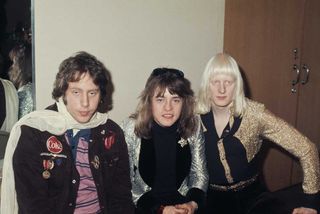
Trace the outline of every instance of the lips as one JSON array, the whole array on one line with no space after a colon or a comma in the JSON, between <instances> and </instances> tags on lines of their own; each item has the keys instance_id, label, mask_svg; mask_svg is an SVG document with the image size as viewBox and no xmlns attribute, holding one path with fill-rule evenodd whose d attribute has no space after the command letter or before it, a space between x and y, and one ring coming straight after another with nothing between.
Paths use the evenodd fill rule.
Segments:
<instances>
[{"instance_id":1,"label":"lips","mask_svg":"<svg viewBox=\"0 0 320 214\"><path fill-rule=\"evenodd\" d=\"M167 119L170 119L174 117L174 115L172 114L164 114L161 116Z\"/></svg>"},{"instance_id":2,"label":"lips","mask_svg":"<svg viewBox=\"0 0 320 214\"><path fill-rule=\"evenodd\" d=\"M217 96L217 99L222 100L226 98L226 96Z\"/></svg>"},{"instance_id":3,"label":"lips","mask_svg":"<svg viewBox=\"0 0 320 214\"><path fill-rule=\"evenodd\" d=\"M82 111L78 113L83 117L89 116L90 112L88 111Z\"/></svg>"}]
</instances>

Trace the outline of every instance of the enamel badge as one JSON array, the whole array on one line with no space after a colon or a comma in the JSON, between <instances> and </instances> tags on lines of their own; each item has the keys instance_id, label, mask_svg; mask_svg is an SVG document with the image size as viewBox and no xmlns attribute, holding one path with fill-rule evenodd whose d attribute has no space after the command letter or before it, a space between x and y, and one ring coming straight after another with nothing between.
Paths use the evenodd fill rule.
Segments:
<instances>
[{"instance_id":1,"label":"enamel badge","mask_svg":"<svg viewBox=\"0 0 320 214\"><path fill-rule=\"evenodd\" d=\"M96 155L95 155L93 160L91 162L93 165L95 169L99 169L100 165L99 157Z\"/></svg>"},{"instance_id":2,"label":"enamel badge","mask_svg":"<svg viewBox=\"0 0 320 214\"><path fill-rule=\"evenodd\" d=\"M44 179L49 179L51 175L51 174L48 170L44 170L46 171L43 171L42 175Z\"/></svg>"},{"instance_id":3,"label":"enamel badge","mask_svg":"<svg viewBox=\"0 0 320 214\"><path fill-rule=\"evenodd\" d=\"M45 170L52 170L54 166L54 161L52 160L43 160L43 166Z\"/></svg>"},{"instance_id":4,"label":"enamel badge","mask_svg":"<svg viewBox=\"0 0 320 214\"><path fill-rule=\"evenodd\" d=\"M55 154L61 153L63 149L62 143L54 136L52 136L47 140L46 144L48 151Z\"/></svg>"}]
</instances>

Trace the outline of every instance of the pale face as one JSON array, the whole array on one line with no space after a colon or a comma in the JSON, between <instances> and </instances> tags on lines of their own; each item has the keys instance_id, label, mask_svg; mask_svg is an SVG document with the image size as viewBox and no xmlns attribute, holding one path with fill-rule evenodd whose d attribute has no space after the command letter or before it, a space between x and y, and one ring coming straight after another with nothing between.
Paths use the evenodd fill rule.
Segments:
<instances>
[{"instance_id":1,"label":"pale face","mask_svg":"<svg viewBox=\"0 0 320 214\"><path fill-rule=\"evenodd\" d=\"M210 86L209 86L211 94L211 99L212 107L216 107L221 108L229 107L233 100L235 89L235 80L232 76L224 74L216 74L210 81Z\"/></svg>"},{"instance_id":2,"label":"pale face","mask_svg":"<svg viewBox=\"0 0 320 214\"><path fill-rule=\"evenodd\" d=\"M158 92L158 90L155 91L155 95L152 98L152 112L154 120L161 126L164 127L169 127L173 125L179 118L180 117L183 103L183 99L179 96L176 94L170 94L170 93L167 88L163 96L157 96Z\"/></svg>"},{"instance_id":3,"label":"pale face","mask_svg":"<svg viewBox=\"0 0 320 214\"><path fill-rule=\"evenodd\" d=\"M67 102L66 107L68 111L76 121L80 123L84 123L88 122L96 111L100 100L100 90L98 86L94 84L92 77L87 73L86 73L81 76L81 79L77 82L69 82L68 88L66 91L64 99Z\"/></svg>"}]
</instances>

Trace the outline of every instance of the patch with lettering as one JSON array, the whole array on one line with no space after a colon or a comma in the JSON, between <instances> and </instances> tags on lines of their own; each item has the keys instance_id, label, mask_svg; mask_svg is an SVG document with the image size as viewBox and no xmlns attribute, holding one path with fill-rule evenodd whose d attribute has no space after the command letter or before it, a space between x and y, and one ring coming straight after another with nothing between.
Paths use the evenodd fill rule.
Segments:
<instances>
[{"instance_id":1,"label":"patch with lettering","mask_svg":"<svg viewBox=\"0 0 320 214\"><path fill-rule=\"evenodd\" d=\"M62 143L54 136L52 136L47 140L46 144L48 151L55 154L61 153L63 149Z\"/></svg>"}]
</instances>

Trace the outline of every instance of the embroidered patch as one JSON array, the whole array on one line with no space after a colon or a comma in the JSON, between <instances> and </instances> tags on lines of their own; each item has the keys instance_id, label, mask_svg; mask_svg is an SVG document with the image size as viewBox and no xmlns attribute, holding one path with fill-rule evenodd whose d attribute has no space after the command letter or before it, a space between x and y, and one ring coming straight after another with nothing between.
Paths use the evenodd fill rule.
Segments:
<instances>
[{"instance_id":1,"label":"embroidered patch","mask_svg":"<svg viewBox=\"0 0 320 214\"><path fill-rule=\"evenodd\" d=\"M46 144L48 151L55 154L61 153L63 149L62 143L54 136L52 136L47 140Z\"/></svg>"},{"instance_id":2,"label":"embroidered patch","mask_svg":"<svg viewBox=\"0 0 320 214\"><path fill-rule=\"evenodd\" d=\"M115 133L113 132L109 132L109 134L107 138L106 138L104 143L105 149L109 150L111 147L115 142Z\"/></svg>"}]
</instances>

